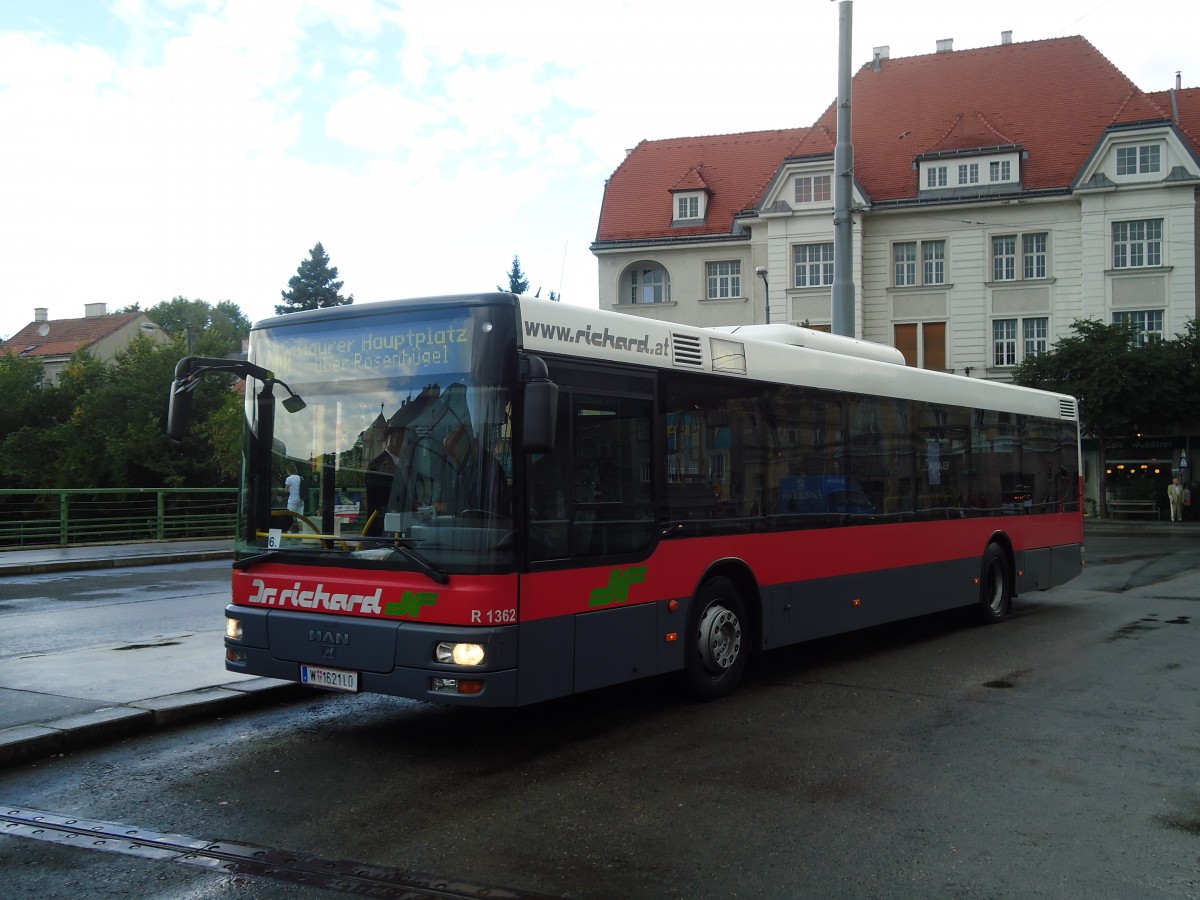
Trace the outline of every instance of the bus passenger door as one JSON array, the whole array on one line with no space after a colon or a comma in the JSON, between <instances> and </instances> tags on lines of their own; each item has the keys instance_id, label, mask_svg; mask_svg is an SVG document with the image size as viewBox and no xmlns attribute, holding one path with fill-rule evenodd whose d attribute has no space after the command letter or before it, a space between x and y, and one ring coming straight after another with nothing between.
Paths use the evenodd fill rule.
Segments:
<instances>
[{"instance_id":1,"label":"bus passenger door","mask_svg":"<svg viewBox=\"0 0 1200 900\"><path fill-rule=\"evenodd\" d=\"M527 470L530 562L625 555L645 550L655 540L655 511L652 484L651 378L607 375L587 369L561 366L550 371L560 390L555 451L531 456ZM600 390L602 385L628 386L629 391Z\"/></svg>"}]
</instances>

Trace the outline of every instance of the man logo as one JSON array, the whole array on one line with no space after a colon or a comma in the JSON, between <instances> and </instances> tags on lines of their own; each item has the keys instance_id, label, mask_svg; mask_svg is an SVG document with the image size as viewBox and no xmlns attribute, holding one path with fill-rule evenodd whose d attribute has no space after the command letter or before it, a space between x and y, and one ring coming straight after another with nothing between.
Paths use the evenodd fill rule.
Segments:
<instances>
[{"instance_id":1,"label":"man logo","mask_svg":"<svg viewBox=\"0 0 1200 900\"><path fill-rule=\"evenodd\" d=\"M335 632L316 629L310 629L308 633L308 641L315 642L331 645L348 645L350 641L350 637L348 633Z\"/></svg>"}]
</instances>

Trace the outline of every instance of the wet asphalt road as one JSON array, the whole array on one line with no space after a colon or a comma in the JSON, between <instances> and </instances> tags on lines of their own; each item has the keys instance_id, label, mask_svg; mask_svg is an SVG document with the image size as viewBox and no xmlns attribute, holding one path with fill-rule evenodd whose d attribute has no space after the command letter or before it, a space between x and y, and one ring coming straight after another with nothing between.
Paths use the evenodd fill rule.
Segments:
<instances>
[{"instance_id":1,"label":"wet asphalt road","mask_svg":"<svg viewBox=\"0 0 1200 900\"><path fill-rule=\"evenodd\" d=\"M1 802L202 838L227 840L572 898L855 898L1200 897L1200 544L1192 536L1089 538L1086 574L1065 587L1020 598L1008 623L980 629L952 614L788 649L763 658L739 694L706 706L682 702L669 680L656 680L527 709L479 714L378 697L324 697L0 771ZM8 895L34 897L320 897L331 891L258 872L239 873L16 837L0 828L0 861Z\"/></svg>"}]
</instances>

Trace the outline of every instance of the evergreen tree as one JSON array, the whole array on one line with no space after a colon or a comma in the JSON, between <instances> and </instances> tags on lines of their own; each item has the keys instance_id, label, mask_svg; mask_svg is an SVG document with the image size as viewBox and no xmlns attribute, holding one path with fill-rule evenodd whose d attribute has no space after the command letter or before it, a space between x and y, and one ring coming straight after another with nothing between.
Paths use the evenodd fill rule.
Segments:
<instances>
[{"instance_id":1,"label":"evergreen tree","mask_svg":"<svg viewBox=\"0 0 1200 900\"><path fill-rule=\"evenodd\" d=\"M310 257L301 263L296 274L289 281L288 290L280 292L284 303L275 306L276 313L281 315L293 312L345 305L353 303L353 295L344 298L338 293L345 282L338 280L338 268L329 264L329 257L319 241L310 252Z\"/></svg>"},{"instance_id":2,"label":"evergreen tree","mask_svg":"<svg viewBox=\"0 0 1200 900\"><path fill-rule=\"evenodd\" d=\"M497 289L501 291L506 291L518 294L525 293L529 287L529 281L521 269L519 256L514 255L512 262L512 269L507 273L508 283L509 283L507 288L498 285Z\"/></svg>"}]
</instances>

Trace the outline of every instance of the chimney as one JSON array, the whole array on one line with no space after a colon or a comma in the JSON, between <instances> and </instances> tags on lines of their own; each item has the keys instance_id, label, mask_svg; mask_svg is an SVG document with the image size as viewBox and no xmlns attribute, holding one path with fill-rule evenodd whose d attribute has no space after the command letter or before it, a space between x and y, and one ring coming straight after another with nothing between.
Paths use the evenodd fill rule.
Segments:
<instances>
[{"instance_id":1,"label":"chimney","mask_svg":"<svg viewBox=\"0 0 1200 900\"><path fill-rule=\"evenodd\" d=\"M102 317L107 314L107 306L105 302L85 303L85 318Z\"/></svg>"},{"instance_id":2,"label":"chimney","mask_svg":"<svg viewBox=\"0 0 1200 900\"><path fill-rule=\"evenodd\" d=\"M1001 32L1001 45L1008 45L1012 43L1012 30L1006 30Z\"/></svg>"},{"instance_id":3,"label":"chimney","mask_svg":"<svg viewBox=\"0 0 1200 900\"><path fill-rule=\"evenodd\" d=\"M874 71L882 71L882 61L890 58L890 45L882 45L873 48L872 54L873 56L872 67Z\"/></svg>"},{"instance_id":4,"label":"chimney","mask_svg":"<svg viewBox=\"0 0 1200 900\"><path fill-rule=\"evenodd\" d=\"M48 308L42 307L35 307L34 312L34 322L48 322Z\"/></svg>"},{"instance_id":5,"label":"chimney","mask_svg":"<svg viewBox=\"0 0 1200 900\"><path fill-rule=\"evenodd\" d=\"M947 39L940 39L936 41L936 52L941 53L945 53L952 52L953 48L953 38Z\"/></svg>"}]
</instances>

